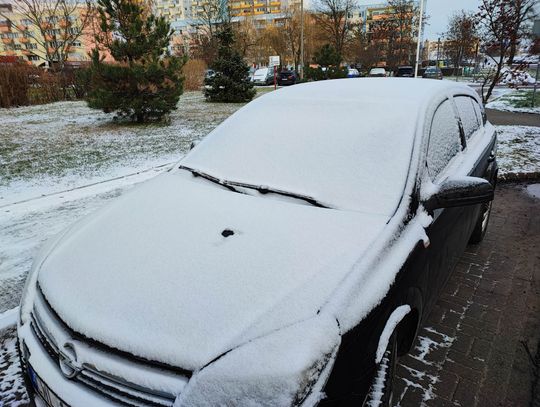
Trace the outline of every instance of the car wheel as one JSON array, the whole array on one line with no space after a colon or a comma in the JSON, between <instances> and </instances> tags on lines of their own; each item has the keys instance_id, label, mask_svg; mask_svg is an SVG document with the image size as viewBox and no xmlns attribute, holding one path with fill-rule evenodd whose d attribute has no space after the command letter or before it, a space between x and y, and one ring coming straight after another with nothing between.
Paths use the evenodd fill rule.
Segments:
<instances>
[{"instance_id":1,"label":"car wheel","mask_svg":"<svg viewBox=\"0 0 540 407\"><path fill-rule=\"evenodd\" d=\"M375 374L369 391L363 404L364 407L393 407L393 398L394 380L397 361L397 335L395 331L389 340L389 343L381 361L377 366Z\"/></svg>"},{"instance_id":2,"label":"car wheel","mask_svg":"<svg viewBox=\"0 0 540 407\"><path fill-rule=\"evenodd\" d=\"M483 239L487 230L488 225L491 212L492 205L492 201L486 204L482 204L482 208L481 212L469 241L470 244L476 244L480 243Z\"/></svg>"}]
</instances>

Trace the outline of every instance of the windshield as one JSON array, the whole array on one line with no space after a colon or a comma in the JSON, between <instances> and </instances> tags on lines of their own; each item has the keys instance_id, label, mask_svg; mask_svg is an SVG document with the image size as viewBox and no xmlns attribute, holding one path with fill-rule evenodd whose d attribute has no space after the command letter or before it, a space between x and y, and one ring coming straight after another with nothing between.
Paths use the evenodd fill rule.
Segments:
<instances>
[{"instance_id":1,"label":"windshield","mask_svg":"<svg viewBox=\"0 0 540 407\"><path fill-rule=\"evenodd\" d=\"M266 76L268 72L268 69L266 68L262 69L259 69L255 71L254 76Z\"/></svg>"},{"instance_id":2,"label":"windshield","mask_svg":"<svg viewBox=\"0 0 540 407\"><path fill-rule=\"evenodd\" d=\"M347 85L344 80L343 86L337 86L334 82L333 87L342 90L333 98L318 99L314 94L301 99L277 97L282 91L273 93L255 100L225 121L208 136L182 161L182 165L202 171L233 185L247 184L309 197L332 208L354 210L392 215L401 198L410 162L410 154L414 140L417 107L407 102L407 98L389 98L379 95L375 86L369 100L347 100ZM277 118L262 125L260 120L267 117Z\"/></svg>"}]
</instances>

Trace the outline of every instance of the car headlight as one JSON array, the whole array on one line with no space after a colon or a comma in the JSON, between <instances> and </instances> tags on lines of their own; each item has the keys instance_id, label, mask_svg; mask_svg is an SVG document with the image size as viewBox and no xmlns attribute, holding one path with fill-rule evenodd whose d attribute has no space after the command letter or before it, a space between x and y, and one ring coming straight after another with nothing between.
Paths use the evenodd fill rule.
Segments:
<instances>
[{"instance_id":1,"label":"car headlight","mask_svg":"<svg viewBox=\"0 0 540 407\"><path fill-rule=\"evenodd\" d=\"M337 322L333 317L318 316L274 332L266 336L255 339L230 351L195 374L176 401L175 406L197 406L220 405L251 406L289 406L302 404L308 396L317 402L321 397L320 393L331 368L340 343L340 335Z\"/></svg>"}]
</instances>

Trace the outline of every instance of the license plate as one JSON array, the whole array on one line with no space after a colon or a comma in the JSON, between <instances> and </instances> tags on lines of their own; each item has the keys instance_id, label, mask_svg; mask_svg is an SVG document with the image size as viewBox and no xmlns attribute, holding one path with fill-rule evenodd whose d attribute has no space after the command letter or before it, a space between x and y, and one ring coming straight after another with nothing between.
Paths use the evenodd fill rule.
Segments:
<instances>
[{"instance_id":1,"label":"license plate","mask_svg":"<svg viewBox=\"0 0 540 407\"><path fill-rule=\"evenodd\" d=\"M28 368L28 374L33 387L36 392L39 396L45 403L48 407L70 407L60 399L43 381L37 374L30 365Z\"/></svg>"}]
</instances>

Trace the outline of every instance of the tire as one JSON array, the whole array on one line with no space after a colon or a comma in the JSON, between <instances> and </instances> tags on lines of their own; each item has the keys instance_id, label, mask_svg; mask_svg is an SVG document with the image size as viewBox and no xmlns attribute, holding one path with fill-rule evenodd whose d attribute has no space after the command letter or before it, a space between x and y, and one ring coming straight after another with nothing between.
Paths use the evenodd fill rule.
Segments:
<instances>
[{"instance_id":1,"label":"tire","mask_svg":"<svg viewBox=\"0 0 540 407\"><path fill-rule=\"evenodd\" d=\"M492 200L491 202L482 205L482 209L480 214L478 218L473 231L469 240L469 244L476 244L480 243L483 239L486 233L488 225L492 207Z\"/></svg>"},{"instance_id":2,"label":"tire","mask_svg":"<svg viewBox=\"0 0 540 407\"><path fill-rule=\"evenodd\" d=\"M393 407L393 395L395 375L397 360L397 335L395 331L390 338L387 348L380 363L377 366L372 384L364 402L362 407Z\"/></svg>"}]
</instances>

